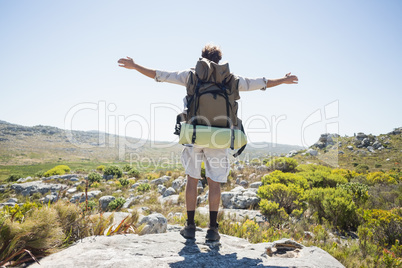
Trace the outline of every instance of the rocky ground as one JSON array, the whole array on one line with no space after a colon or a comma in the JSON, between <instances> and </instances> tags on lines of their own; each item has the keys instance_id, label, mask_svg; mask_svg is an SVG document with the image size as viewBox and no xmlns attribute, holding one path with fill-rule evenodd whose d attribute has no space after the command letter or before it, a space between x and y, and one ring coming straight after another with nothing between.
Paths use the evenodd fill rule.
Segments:
<instances>
[{"instance_id":1,"label":"rocky ground","mask_svg":"<svg viewBox=\"0 0 402 268\"><path fill-rule=\"evenodd\" d=\"M198 229L195 239L184 239L179 233L180 226L168 226L167 232L158 234L150 234L141 236L135 235L121 235L109 237L103 236L85 238L67 249L44 258L40 260L40 264L33 264L29 267L158 267L335 267L344 267L341 263L324 251L316 247L306 247L291 240L284 239L270 243L251 244L246 240L226 235L222 235L220 243L209 243L205 241L206 229Z\"/></svg>"}]
</instances>

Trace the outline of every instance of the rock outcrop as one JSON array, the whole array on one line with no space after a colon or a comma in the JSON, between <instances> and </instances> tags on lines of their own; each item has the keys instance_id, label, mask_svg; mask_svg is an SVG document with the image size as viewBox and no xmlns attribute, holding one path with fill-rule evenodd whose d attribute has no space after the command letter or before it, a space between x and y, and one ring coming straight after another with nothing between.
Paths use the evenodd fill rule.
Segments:
<instances>
[{"instance_id":1,"label":"rock outcrop","mask_svg":"<svg viewBox=\"0 0 402 268\"><path fill-rule=\"evenodd\" d=\"M305 247L290 240L282 240L271 243L250 244L247 240L221 234L221 241L217 243L207 243L205 239L206 229L199 229L196 233L196 239L184 239L179 233L180 226L169 226L170 233L154 234L140 236L136 235L125 235L88 237L77 242L72 246L60 252L51 255L40 260L40 265L35 263L28 267L60 267L140 267L231 267L328 267L339 268L344 266L326 252L316 247Z\"/></svg>"}]
</instances>

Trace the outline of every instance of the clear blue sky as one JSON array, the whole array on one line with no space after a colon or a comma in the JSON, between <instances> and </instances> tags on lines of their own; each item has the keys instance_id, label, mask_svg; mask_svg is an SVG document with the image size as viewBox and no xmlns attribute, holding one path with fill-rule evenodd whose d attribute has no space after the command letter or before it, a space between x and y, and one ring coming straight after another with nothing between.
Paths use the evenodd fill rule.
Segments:
<instances>
[{"instance_id":1,"label":"clear blue sky","mask_svg":"<svg viewBox=\"0 0 402 268\"><path fill-rule=\"evenodd\" d=\"M134 71L117 67L119 57L130 56L138 63L148 67L173 71L193 67L200 54L201 49L208 41L220 45L223 51L223 61L229 61L232 73L248 77L279 78L289 71L299 76L300 85L282 85L263 92L259 91L241 93L241 117L249 123L250 140L310 145L316 141L321 133L336 130L342 135L351 135L355 132L381 134L402 126L401 86L399 81L402 69L402 1L396 1L199 1L5 1L0 1L0 91L0 120L30 126L41 124L65 128L65 118L70 116L74 130L105 130L131 136L147 138L141 131L140 124L152 125L152 136L157 140L174 141L173 128L176 112L167 106L151 110L155 103L166 103L172 107L181 107L186 88L170 84L158 83ZM264 128L264 122L270 124L269 133L256 133L255 128ZM73 107L99 108L98 110L79 110L72 116ZM115 109L101 110L104 105Z\"/></svg>"}]
</instances>

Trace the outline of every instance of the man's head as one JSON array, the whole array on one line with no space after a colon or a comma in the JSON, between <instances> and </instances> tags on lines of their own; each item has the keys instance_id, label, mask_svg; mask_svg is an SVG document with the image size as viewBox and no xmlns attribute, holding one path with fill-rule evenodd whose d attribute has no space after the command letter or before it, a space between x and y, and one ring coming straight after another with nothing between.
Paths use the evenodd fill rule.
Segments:
<instances>
[{"instance_id":1,"label":"man's head","mask_svg":"<svg viewBox=\"0 0 402 268\"><path fill-rule=\"evenodd\" d=\"M202 53L202 57L205 58L206 58L218 64L219 62L222 58L222 53L219 47L215 45L211 44L208 44L203 48Z\"/></svg>"}]
</instances>

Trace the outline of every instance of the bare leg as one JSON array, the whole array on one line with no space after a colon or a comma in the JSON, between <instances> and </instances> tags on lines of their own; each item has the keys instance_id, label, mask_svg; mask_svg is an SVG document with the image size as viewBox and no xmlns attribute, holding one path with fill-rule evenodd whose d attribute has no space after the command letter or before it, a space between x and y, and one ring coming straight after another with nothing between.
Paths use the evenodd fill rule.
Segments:
<instances>
[{"instance_id":1,"label":"bare leg","mask_svg":"<svg viewBox=\"0 0 402 268\"><path fill-rule=\"evenodd\" d=\"M221 192L220 183L214 181L209 178L207 178L209 187L209 192L208 196L209 200L209 210L212 211L218 211L219 209L220 200L221 196Z\"/></svg>"},{"instance_id":2,"label":"bare leg","mask_svg":"<svg viewBox=\"0 0 402 268\"><path fill-rule=\"evenodd\" d=\"M193 178L188 175L187 175L186 194L186 207L187 211L195 211L197 203L197 197L198 193L197 191L198 179Z\"/></svg>"}]
</instances>

